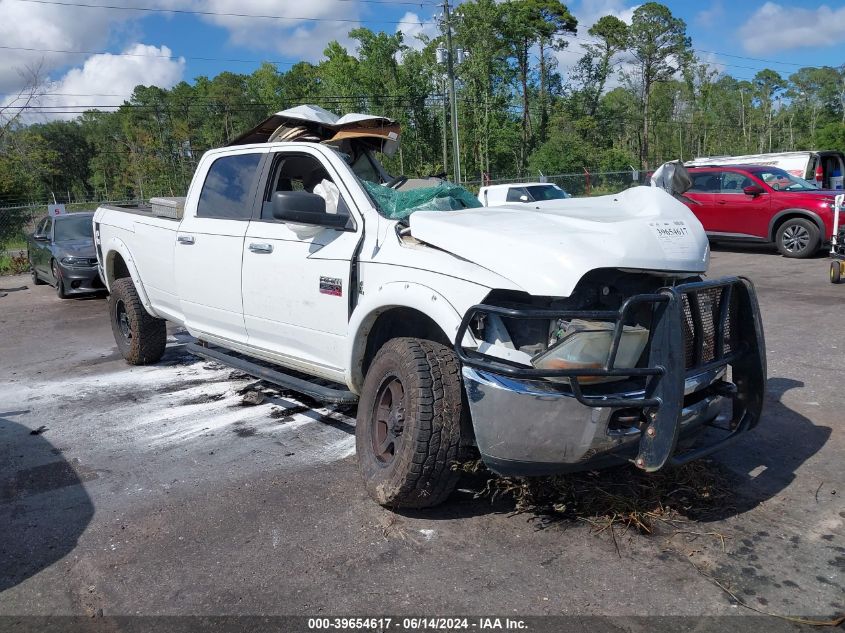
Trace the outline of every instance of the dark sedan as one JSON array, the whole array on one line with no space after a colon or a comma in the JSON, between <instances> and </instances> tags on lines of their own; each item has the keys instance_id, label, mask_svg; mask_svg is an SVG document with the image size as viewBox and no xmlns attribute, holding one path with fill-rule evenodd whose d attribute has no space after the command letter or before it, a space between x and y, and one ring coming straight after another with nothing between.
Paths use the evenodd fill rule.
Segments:
<instances>
[{"instance_id":1,"label":"dark sedan","mask_svg":"<svg viewBox=\"0 0 845 633\"><path fill-rule=\"evenodd\" d=\"M39 222L35 231L28 239L28 253L33 283L37 285L47 283L54 286L59 298L66 298L73 295L104 291L104 286L99 277L92 225L93 212L80 212L46 217Z\"/></svg>"}]
</instances>

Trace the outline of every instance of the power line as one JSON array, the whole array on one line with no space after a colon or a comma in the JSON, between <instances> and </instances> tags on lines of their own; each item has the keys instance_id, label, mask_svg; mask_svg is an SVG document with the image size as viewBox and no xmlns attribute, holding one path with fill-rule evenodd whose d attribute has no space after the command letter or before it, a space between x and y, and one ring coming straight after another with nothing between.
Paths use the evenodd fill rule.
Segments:
<instances>
[{"instance_id":1,"label":"power line","mask_svg":"<svg viewBox=\"0 0 845 633\"><path fill-rule=\"evenodd\" d=\"M157 13L180 14L258 19L320 22L360 23L362 20L358 18L329 18L284 16L265 14L248 14L229 12L220 12L189 9L172 9L115 5L93 4L78 2L66 2L58 0L15 0L13 1L38 4L101 9ZM390 24L408 23L407 20L366 20L371 23ZM434 24L433 20L429 22L411 22L416 25Z\"/></svg>"},{"instance_id":2,"label":"power line","mask_svg":"<svg viewBox=\"0 0 845 633\"><path fill-rule=\"evenodd\" d=\"M256 59L246 59L203 57L176 55L132 53L115 53L107 51L77 50L51 49L33 48L0 45L0 49L7 50L20 50L33 52L50 53L76 54L91 55L109 55L123 57L148 57L152 58L177 59L183 58L187 60L241 63L262 63L266 62L276 65L280 65L293 66L301 62L287 62Z\"/></svg>"}]
</instances>

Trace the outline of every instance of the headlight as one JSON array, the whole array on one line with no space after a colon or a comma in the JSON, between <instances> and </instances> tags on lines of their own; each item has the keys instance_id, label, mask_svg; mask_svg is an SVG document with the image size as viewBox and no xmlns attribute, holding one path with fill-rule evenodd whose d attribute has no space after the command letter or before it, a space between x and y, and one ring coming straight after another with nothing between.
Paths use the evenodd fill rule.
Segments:
<instances>
[{"instance_id":1,"label":"headlight","mask_svg":"<svg viewBox=\"0 0 845 633\"><path fill-rule=\"evenodd\" d=\"M599 369L605 365L609 356L615 324L601 321L589 321L577 319L570 322L564 332L561 340L548 350L532 358L532 365L539 369ZM647 343L649 330L640 326L624 326L615 362L613 367L622 369L635 367ZM587 384L625 379L622 377L606 377L585 376L579 377L579 382ZM555 377L548 380L569 384L569 377Z\"/></svg>"},{"instance_id":2,"label":"headlight","mask_svg":"<svg viewBox=\"0 0 845 633\"><path fill-rule=\"evenodd\" d=\"M68 256L61 259L62 263L68 266L75 267L88 267L95 266L97 262L96 258Z\"/></svg>"}]
</instances>

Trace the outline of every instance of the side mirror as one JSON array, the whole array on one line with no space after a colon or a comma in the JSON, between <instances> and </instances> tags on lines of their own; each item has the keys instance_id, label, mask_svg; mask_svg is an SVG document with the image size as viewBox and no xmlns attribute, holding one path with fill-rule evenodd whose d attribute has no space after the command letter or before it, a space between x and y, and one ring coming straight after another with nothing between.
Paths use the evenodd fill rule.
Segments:
<instances>
[{"instance_id":1,"label":"side mirror","mask_svg":"<svg viewBox=\"0 0 845 633\"><path fill-rule=\"evenodd\" d=\"M523 202L528 202L529 200L528 196L524 194L520 196L519 200Z\"/></svg>"},{"instance_id":2,"label":"side mirror","mask_svg":"<svg viewBox=\"0 0 845 633\"><path fill-rule=\"evenodd\" d=\"M758 185L750 185L743 188L743 192L747 195L754 197L766 193L764 189Z\"/></svg>"},{"instance_id":3,"label":"side mirror","mask_svg":"<svg viewBox=\"0 0 845 633\"><path fill-rule=\"evenodd\" d=\"M336 229L344 229L348 222L348 216L327 213L325 199L319 195L302 191L295 191L289 192L282 191L273 193L272 202L272 214L275 219L292 223L317 226Z\"/></svg>"},{"instance_id":4,"label":"side mirror","mask_svg":"<svg viewBox=\"0 0 845 633\"><path fill-rule=\"evenodd\" d=\"M49 242L49 238L47 235L41 234L36 234L32 236L34 240L40 242Z\"/></svg>"}]
</instances>

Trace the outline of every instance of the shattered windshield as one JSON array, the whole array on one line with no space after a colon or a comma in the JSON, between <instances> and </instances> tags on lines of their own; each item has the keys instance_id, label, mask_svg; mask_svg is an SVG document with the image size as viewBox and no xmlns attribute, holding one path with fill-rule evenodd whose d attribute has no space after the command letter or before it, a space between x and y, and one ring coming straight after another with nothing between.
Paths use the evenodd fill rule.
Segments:
<instances>
[{"instance_id":1,"label":"shattered windshield","mask_svg":"<svg viewBox=\"0 0 845 633\"><path fill-rule=\"evenodd\" d=\"M380 214L388 218L398 220L405 219L417 211L450 211L482 207L481 203L468 191L462 187L445 181L435 186L418 188L404 191L394 189L362 179L361 183L374 202L376 208Z\"/></svg>"}]
</instances>

